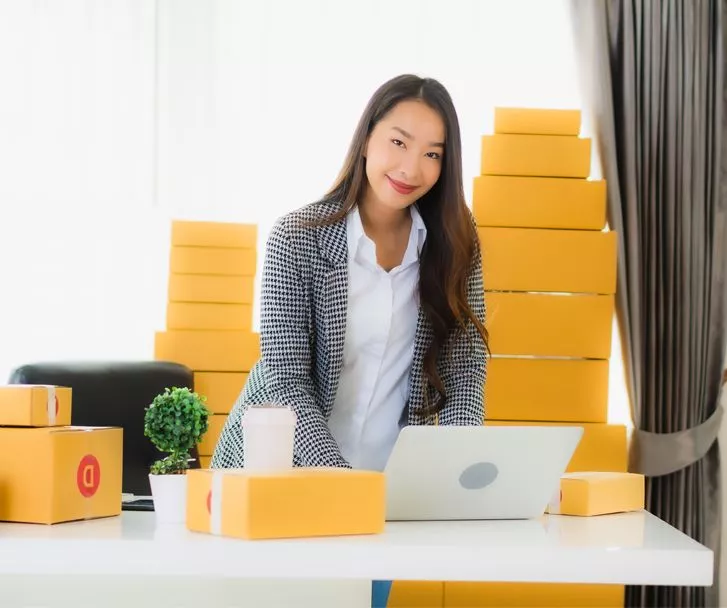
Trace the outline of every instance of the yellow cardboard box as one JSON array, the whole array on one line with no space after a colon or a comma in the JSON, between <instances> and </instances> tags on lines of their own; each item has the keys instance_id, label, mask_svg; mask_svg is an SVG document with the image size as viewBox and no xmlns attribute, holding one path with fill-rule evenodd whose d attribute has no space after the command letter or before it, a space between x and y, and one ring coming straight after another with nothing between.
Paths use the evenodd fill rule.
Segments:
<instances>
[{"instance_id":1,"label":"yellow cardboard box","mask_svg":"<svg viewBox=\"0 0 727 608\"><path fill-rule=\"evenodd\" d=\"M566 472L600 471L607 472L626 472L628 465L628 452L626 427L622 425L583 423L569 423L486 420L484 424L495 425L539 425L548 426L552 425L579 426L584 429L583 435L567 468Z\"/></svg>"},{"instance_id":2,"label":"yellow cardboard box","mask_svg":"<svg viewBox=\"0 0 727 608\"><path fill-rule=\"evenodd\" d=\"M487 418L505 420L588 422L597 423L606 423L608 414L609 361L605 360L516 358L493 356L488 362L487 380L485 390Z\"/></svg>"},{"instance_id":3,"label":"yellow cardboard box","mask_svg":"<svg viewBox=\"0 0 727 608\"><path fill-rule=\"evenodd\" d=\"M247 224L216 222L186 221L176 220L172 222L171 241L172 246L188 246L256 249L257 235L257 226L253 224Z\"/></svg>"},{"instance_id":4,"label":"yellow cardboard box","mask_svg":"<svg viewBox=\"0 0 727 608\"><path fill-rule=\"evenodd\" d=\"M554 294L515 293L486 292L485 297L487 308L487 325L490 335L490 347L493 355L520 355L577 357L605 359L610 357L614 307L614 295Z\"/></svg>"},{"instance_id":5,"label":"yellow cardboard box","mask_svg":"<svg viewBox=\"0 0 727 608\"><path fill-rule=\"evenodd\" d=\"M627 434L625 425L597 424L582 423L578 425L584 427L584 434L578 447L568 467L566 472L593 471L603 471L626 472L628 467L628 453Z\"/></svg>"},{"instance_id":6,"label":"yellow cardboard box","mask_svg":"<svg viewBox=\"0 0 727 608\"><path fill-rule=\"evenodd\" d=\"M207 247L172 246L170 256L170 272L181 274L199 274L237 276L255 276L256 270L257 253L255 249Z\"/></svg>"},{"instance_id":7,"label":"yellow cardboard box","mask_svg":"<svg viewBox=\"0 0 727 608\"><path fill-rule=\"evenodd\" d=\"M244 276L227 276L184 274L170 274L168 285L168 301L173 302L193 302L243 304L252 304L254 296L254 277Z\"/></svg>"},{"instance_id":8,"label":"yellow cardboard box","mask_svg":"<svg viewBox=\"0 0 727 608\"><path fill-rule=\"evenodd\" d=\"M481 157L481 175L500 175L581 178L589 177L591 161L591 140L586 138L544 135L497 134L482 136Z\"/></svg>"},{"instance_id":9,"label":"yellow cardboard box","mask_svg":"<svg viewBox=\"0 0 727 608\"><path fill-rule=\"evenodd\" d=\"M179 302L168 302L167 307L167 329L172 330L178 329L183 330L195 329L202 330L227 330L250 331L252 327L252 306L245 304L226 304Z\"/></svg>"},{"instance_id":10,"label":"yellow cardboard box","mask_svg":"<svg viewBox=\"0 0 727 608\"><path fill-rule=\"evenodd\" d=\"M218 372L194 372L194 382L195 392L207 397L206 403L209 410L215 414L228 414L238 398L243 389L248 377L248 373Z\"/></svg>"},{"instance_id":11,"label":"yellow cardboard box","mask_svg":"<svg viewBox=\"0 0 727 608\"><path fill-rule=\"evenodd\" d=\"M563 178L496 176L477 176L474 180L472 208L476 223L481 226L597 230L602 230L606 224L606 182L602 180L587 180Z\"/></svg>"},{"instance_id":12,"label":"yellow cardboard box","mask_svg":"<svg viewBox=\"0 0 727 608\"><path fill-rule=\"evenodd\" d=\"M259 333L236 331L210 331L180 330L178 331L157 332L155 336L155 359L180 363L195 371L249 372L260 357Z\"/></svg>"},{"instance_id":13,"label":"yellow cardboard box","mask_svg":"<svg viewBox=\"0 0 727 608\"><path fill-rule=\"evenodd\" d=\"M47 524L119 515L121 511L122 471L122 429L106 427L66 427L39 428L0 428L0 486L2 493L0 504L0 520L5 521Z\"/></svg>"},{"instance_id":14,"label":"yellow cardboard box","mask_svg":"<svg viewBox=\"0 0 727 608\"><path fill-rule=\"evenodd\" d=\"M487 290L504 291L533 291L608 294L614 294L616 289L617 245L616 233L579 230L559 230L479 227L478 232L482 246L484 284Z\"/></svg>"},{"instance_id":15,"label":"yellow cardboard box","mask_svg":"<svg viewBox=\"0 0 727 608\"><path fill-rule=\"evenodd\" d=\"M383 532L385 520L385 479L383 473L370 471L317 468L294 468L280 473L257 474L241 469L195 470L188 471L187 502L187 528L193 531L247 539L261 539L376 534Z\"/></svg>"},{"instance_id":16,"label":"yellow cardboard box","mask_svg":"<svg viewBox=\"0 0 727 608\"><path fill-rule=\"evenodd\" d=\"M555 514L581 516L591 516L642 510L645 505L645 481L643 475L623 472L578 472L564 475L561 479L559 495L548 506L548 513Z\"/></svg>"},{"instance_id":17,"label":"yellow cardboard box","mask_svg":"<svg viewBox=\"0 0 727 608\"><path fill-rule=\"evenodd\" d=\"M494 133L512 134L530 134L576 136L580 133L581 123L581 111L576 109L545 109L527 108L499 107L495 110Z\"/></svg>"},{"instance_id":18,"label":"yellow cardboard box","mask_svg":"<svg viewBox=\"0 0 727 608\"><path fill-rule=\"evenodd\" d=\"M393 581L390 592L386 608L442 608L444 600L444 583L436 581Z\"/></svg>"},{"instance_id":19,"label":"yellow cardboard box","mask_svg":"<svg viewBox=\"0 0 727 608\"><path fill-rule=\"evenodd\" d=\"M208 430L204 435L198 447L199 456L212 456L220 435L227 419L227 415L216 414L209 417L208 420Z\"/></svg>"},{"instance_id":20,"label":"yellow cardboard box","mask_svg":"<svg viewBox=\"0 0 727 608\"><path fill-rule=\"evenodd\" d=\"M444 590L444 607L449 608L612 608L621 608L624 604L624 585L588 584L517 583L490 583L446 582Z\"/></svg>"},{"instance_id":21,"label":"yellow cardboard box","mask_svg":"<svg viewBox=\"0 0 727 608\"><path fill-rule=\"evenodd\" d=\"M66 387L43 385L8 385L0 387L0 426L40 427L55 426L65 426L71 424L72 400L72 388Z\"/></svg>"}]
</instances>

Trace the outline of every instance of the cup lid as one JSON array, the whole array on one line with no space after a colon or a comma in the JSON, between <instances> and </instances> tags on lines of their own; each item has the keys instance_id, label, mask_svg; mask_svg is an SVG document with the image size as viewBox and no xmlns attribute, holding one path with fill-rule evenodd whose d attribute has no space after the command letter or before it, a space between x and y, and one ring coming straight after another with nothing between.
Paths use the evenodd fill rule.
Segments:
<instances>
[{"instance_id":1,"label":"cup lid","mask_svg":"<svg viewBox=\"0 0 727 608\"><path fill-rule=\"evenodd\" d=\"M258 424L295 424L297 417L295 413L290 407L273 403L266 403L262 404L253 404L248 406L241 419L242 427L249 423Z\"/></svg>"}]
</instances>

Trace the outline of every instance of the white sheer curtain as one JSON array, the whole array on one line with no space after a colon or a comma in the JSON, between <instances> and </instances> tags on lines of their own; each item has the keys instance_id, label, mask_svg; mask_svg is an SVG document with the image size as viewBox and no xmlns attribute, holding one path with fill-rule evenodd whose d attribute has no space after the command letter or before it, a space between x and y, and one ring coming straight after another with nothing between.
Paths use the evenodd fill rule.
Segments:
<instances>
[{"instance_id":1,"label":"white sheer curtain","mask_svg":"<svg viewBox=\"0 0 727 608\"><path fill-rule=\"evenodd\" d=\"M152 329L159 321L166 223L154 207L156 171L155 122L156 60L156 5L148 0L0 0L0 167L0 382L4 382L11 368L24 362L46 359L76 359L149 357L153 340Z\"/></svg>"},{"instance_id":2,"label":"white sheer curtain","mask_svg":"<svg viewBox=\"0 0 727 608\"><path fill-rule=\"evenodd\" d=\"M109 0L0 0L0 71L3 81L0 117L0 383L19 363L52 359L151 359L154 331L164 327L169 229L171 218L251 222L259 224L261 253L270 225L279 215L319 197L334 179L359 114L374 89L394 74L412 72L439 78L452 93L461 121L467 197L479 168L481 134L491 129L493 106L580 107L568 6L561 0L453 0L446 5L437 0Z\"/></svg>"},{"instance_id":3,"label":"white sheer curtain","mask_svg":"<svg viewBox=\"0 0 727 608\"><path fill-rule=\"evenodd\" d=\"M0 70L3 92L0 96L0 159L3 165L0 192L4 213L24 206L36 209L60 208L65 213L81 210L145 209L150 207L154 174L155 5L147 0L48 0L44 1L0 0Z\"/></svg>"}]
</instances>

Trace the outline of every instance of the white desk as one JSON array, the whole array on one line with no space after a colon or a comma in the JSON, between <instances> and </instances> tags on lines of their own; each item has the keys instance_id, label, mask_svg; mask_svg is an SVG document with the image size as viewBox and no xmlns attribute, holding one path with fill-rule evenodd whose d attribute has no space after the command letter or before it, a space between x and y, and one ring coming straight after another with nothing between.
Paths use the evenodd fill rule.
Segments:
<instances>
[{"instance_id":1,"label":"white desk","mask_svg":"<svg viewBox=\"0 0 727 608\"><path fill-rule=\"evenodd\" d=\"M713 552L646 512L587 518L549 516L529 521L389 523L383 535L271 541L243 541L189 532L182 526L157 526L153 514L126 512L121 517L51 526L0 524L0 605L7 606L169 606L341 606L367 608L370 604L371 579L458 581L555 582L711 586L713 574Z\"/></svg>"}]
</instances>

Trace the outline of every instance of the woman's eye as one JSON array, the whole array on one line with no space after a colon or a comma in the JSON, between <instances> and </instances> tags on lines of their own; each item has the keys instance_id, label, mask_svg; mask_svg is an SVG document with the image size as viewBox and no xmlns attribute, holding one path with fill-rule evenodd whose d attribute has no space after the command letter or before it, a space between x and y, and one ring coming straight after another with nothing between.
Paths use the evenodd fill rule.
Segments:
<instances>
[{"instance_id":1,"label":"woman's eye","mask_svg":"<svg viewBox=\"0 0 727 608\"><path fill-rule=\"evenodd\" d=\"M436 160L438 160L442 157L441 156L439 153L435 152L430 152L426 154L428 155L427 156Z\"/></svg>"},{"instance_id":2,"label":"woman's eye","mask_svg":"<svg viewBox=\"0 0 727 608\"><path fill-rule=\"evenodd\" d=\"M404 143L400 140L396 139L392 139L392 143L395 143L393 144L400 147L404 147Z\"/></svg>"}]
</instances>

